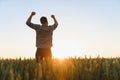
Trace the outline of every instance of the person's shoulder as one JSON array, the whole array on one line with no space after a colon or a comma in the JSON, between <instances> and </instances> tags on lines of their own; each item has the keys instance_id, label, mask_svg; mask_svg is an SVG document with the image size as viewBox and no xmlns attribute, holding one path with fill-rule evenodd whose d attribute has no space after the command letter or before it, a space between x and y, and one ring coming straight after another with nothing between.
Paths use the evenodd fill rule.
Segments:
<instances>
[{"instance_id":1,"label":"person's shoulder","mask_svg":"<svg viewBox=\"0 0 120 80\"><path fill-rule=\"evenodd\" d=\"M53 23L52 25L48 25L48 27L53 27L54 25Z\"/></svg>"},{"instance_id":2,"label":"person's shoulder","mask_svg":"<svg viewBox=\"0 0 120 80\"><path fill-rule=\"evenodd\" d=\"M58 25L52 24L54 25L49 25L49 28L53 30L55 30L57 26Z\"/></svg>"},{"instance_id":3,"label":"person's shoulder","mask_svg":"<svg viewBox=\"0 0 120 80\"><path fill-rule=\"evenodd\" d=\"M39 24L33 24L36 26L42 26Z\"/></svg>"},{"instance_id":4,"label":"person's shoulder","mask_svg":"<svg viewBox=\"0 0 120 80\"><path fill-rule=\"evenodd\" d=\"M35 30L40 30L38 29L42 26L39 24L34 24L33 26Z\"/></svg>"}]
</instances>

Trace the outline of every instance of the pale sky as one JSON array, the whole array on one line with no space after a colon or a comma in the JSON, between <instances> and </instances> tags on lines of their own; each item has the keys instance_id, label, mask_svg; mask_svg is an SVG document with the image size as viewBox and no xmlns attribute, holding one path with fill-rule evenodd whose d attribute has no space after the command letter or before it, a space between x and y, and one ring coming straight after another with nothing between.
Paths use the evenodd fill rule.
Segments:
<instances>
[{"instance_id":1,"label":"pale sky","mask_svg":"<svg viewBox=\"0 0 120 80\"><path fill-rule=\"evenodd\" d=\"M86 55L89 56L95 57L99 55L102 57L116 57L120 56L120 0L35 0L11 0L0 0L0 57L3 58L17 58L22 57L22 58L26 57L27 58L31 57L34 58L36 49L35 43L35 39L36 35L34 30L30 28L25 24L27 19L33 10L34 12L35 10L36 14L31 21L34 23L39 24L40 22L39 20L41 16L45 16L48 18L49 24L53 24L53 21L50 16L53 14L55 15L57 19L59 24L58 28L54 31L53 40L53 48L52 46L53 57L65 57L72 56L70 57L79 56L81 57Z\"/></svg>"}]
</instances>

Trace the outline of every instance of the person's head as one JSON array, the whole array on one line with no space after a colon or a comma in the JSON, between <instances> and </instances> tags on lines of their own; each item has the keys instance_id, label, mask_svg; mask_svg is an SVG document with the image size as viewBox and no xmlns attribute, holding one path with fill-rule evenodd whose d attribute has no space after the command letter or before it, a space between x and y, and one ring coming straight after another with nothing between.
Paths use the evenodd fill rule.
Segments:
<instances>
[{"instance_id":1,"label":"person's head","mask_svg":"<svg viewBox=\"0 0 120 80\"><path fill-rule=\"evenodd\" d=\"M44 16L43 15L40 19L41 24L44 25L48 25L48 22L46 17Z\"/></svg>"}]
</instances>

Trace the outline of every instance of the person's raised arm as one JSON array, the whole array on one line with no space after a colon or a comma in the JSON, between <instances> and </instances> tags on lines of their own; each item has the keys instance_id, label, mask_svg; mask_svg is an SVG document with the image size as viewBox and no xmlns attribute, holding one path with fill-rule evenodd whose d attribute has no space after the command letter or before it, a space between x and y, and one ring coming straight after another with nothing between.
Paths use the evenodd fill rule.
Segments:
<instances>
[{"instance_id":1,"label":"person's raised arm","mask_svg":"<svg viewBox=\"0 0 120 80\"><path fill-rule=\"evenodd\" d=\"M30 16L28 18L26 22L26 23L28 26L32 23L31 22L32 17L37 13L33 12L32 12Z\"/></svg>"},{"instance_id":2,"label":"person's raised arm","mask_svg":"<svg viewBox=\"0 0 120 80\"><path fill-rule=\"evenodd\" d=\"M51 19L52 17L54 21L54 25L56 25L57 27L58 23L54 15L51 15Z\"/></svg>"}]
</instances>

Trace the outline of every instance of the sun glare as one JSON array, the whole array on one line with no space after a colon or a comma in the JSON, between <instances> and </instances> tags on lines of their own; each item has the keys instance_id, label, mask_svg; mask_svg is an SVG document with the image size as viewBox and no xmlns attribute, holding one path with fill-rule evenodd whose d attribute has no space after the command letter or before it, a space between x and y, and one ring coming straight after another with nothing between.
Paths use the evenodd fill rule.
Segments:
<instances>
[{"instance_id":1,"label":"sun glare","mask_svg":"<svg viewBox=\"0 0 120 80\"><path fill-rule=\"evenodd\" d=\"M60 54L54 54L53 57L59 59L64 60L62 59L69 58L69 56L68 55Z\"/></svg>"}]
</instances>

